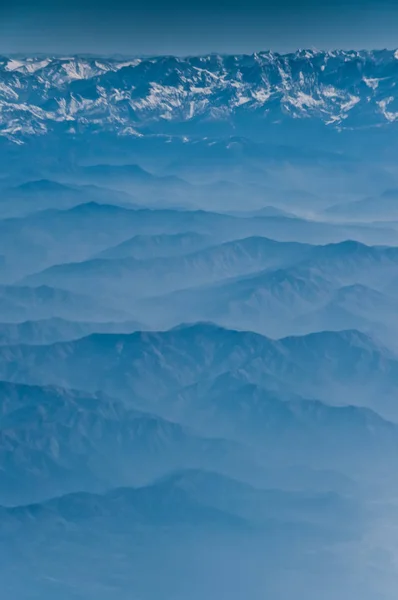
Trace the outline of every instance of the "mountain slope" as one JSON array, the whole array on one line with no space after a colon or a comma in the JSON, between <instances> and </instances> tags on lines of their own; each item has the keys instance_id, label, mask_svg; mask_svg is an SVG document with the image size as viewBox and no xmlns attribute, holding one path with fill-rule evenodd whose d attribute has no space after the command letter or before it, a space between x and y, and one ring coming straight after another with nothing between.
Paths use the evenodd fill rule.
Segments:
<instances>
[{"instance_id":1,"label":"mountain slope","mask_svg":"<svg viewBox=\"0 0 398 600\"><path fill-rule=\"evenodd\" d=\"M375 290L371 293L369 284L382 289L389 280L393 280L398 266L398 251L397 247L367 246L358 242L348 240L340 243L318 246L274 243L276 261L270 260L271 255L264 242L264 262L251 262L250 268L259 272L253 274L247 269L243 276L221 281L219 276L216 283L206 286L200 285L146 301L140 305L144 316L151 310L159 317L164 315L165 321L159 320L159 326L175 324L176 320L213 320L227 326L253 330L276 338L296 331L292 322L310 312L326 309L327 304L333 303L328 314L333 317L333 304L337 310L346 308L373 321L394 322L393 302ZM342 328L361 328L362 319L350 321L349 315L339 321L346 324ZM324 329L328 329L325 312ZM351 289L352 302L347 298ZM347 299L341 298L344 289ZM250 239L243 241L239 244L249 243ZM366 308L365 304L371 303L371 307ZM189 281L184 281L189 288Z\"/></svg>"},{"instance_id":2,"label":"mountain slope","mask_svg":"<svg viewBox=\"0 0 398 600\"><path fill-rule=\"evenodd\" d=\"M100 320L122 320L127 315L104 306L94 298L78 293L69 292L50 286L40 286L36 287L22 286L0 285L0 301L1 317L4 322L21 322L29 320L33 321L54 318L77 320L85 319L89 321L93 318Z\"/></svg>"},{"instance_id":3,"label":"mountain slope","mask_svg":"<svg viewBox=\"0 0 398 600\"><path fill-rule=\"evenodd\" d=\"M98 294L106 295L107 288L114 295L116 291L132 296L144 296L220 280L252 272L264 268L273 268L296 262L302 257L307 256L310 245L278 242L262 237L250 237L229 242L180 256L161 257L141 262L133 258L95 259L88 261L55 266L43 272L29 277L23 281L29 285L41 285L50 283L65 289L76 290L97 290Z\"/></svg>"},{"instance_id":4,"label":"mountain slope","mask_svg":"<svg viewBox=\"0 0 398 600\"><path fill-rule=\"evenodd\" d=\"M127 408L120 403L99 394L89 394L61 388L32 386L0 382L0 459L1 503L13 504L45 498L73 491L101 491L113 486L141 484L177 468L216 468L238 473L242 463L247 469L250 463L244 457L244 452L237 456L237 447L226 442L199 436L175 423Z\"/></svg>"},{"instance_id":5,"label":"mountain slope","mask_svg":"<svg viewBox=\"0 0 398 600\"><path fill-rule=\"evenodd\" d=\"M254 333L229 330L209 324L198 323L191 326L184 326L163 332L139 332L128 335L96 334L76 341L45 346L12 346L0 347L0 378L27 383L52 384L92 391L100 389L114 396L120 396L131 402L134 397L145 407L156 398L173 393L202 379L211 379L227 372L243 372L250 382L267 386L271 389L289 391L316 398L332 404L356 404L362 406L371 406L383 414L396 414L395 396L398 384L398 361L392 353L374 342L367 336L356 331L324 332L274 341Z\"/></svg>"},{"instance_id":6,"label":"mountain slope","mask_svg":"<svg viewBox=\"0 0 398 600\"><path fill-rule=\"evenodd\" d=\"M211 285L195 287L155 298L147 299L137 308L144 315L153 310L159 319L164 315L166 323L172 324L182 319L186 321L209 320L228 326L264 333L272 337L279 337L288 331L293 318L323 304L330 296L333 290L332 284L317 273L307 273L294 267L273 270L271 269L240 277L228 279ZM295 257L300 260L300 253Z\"/></svg>"},{"instance_id":7,"label":"mountain slope","mask_svg":"<svg viewBox=\"0 0 398 600\"><path fill-rule=\"evenodd\" d=\"M244 373L225 373L213 379L202 379L197 383L165 398L159 398L153 409L170 418L216 435L242 442L254 448L257 456L270 467L278 468L300 464L316 469L334 469L358 478L371 479L389 471L394 461L395 449L398 445L398 430L395 424L386 421L370 410L352 406L332 407L318 401L305 399L296 395L272 391L247 381ZM339 440L338 449L335 440Z\"/></svg>"},{"instance_id":8,"label":"mountain slope","mask_svg":"<svg viewBox=\"0 0 398 600\"><path fill-rule=\"evenodd\" d=\"M61 341L66 341L81 338L94 333L130 333L137 330L142 330L146 328L141 324L135 321L107 322L71 321L54 317L49 319L42 319L12 323L0 323L0 345L25 344L49 344Z\"/></svg>"},{"instance_id":9,"label":"mountain slope","mask_svg":"<svg viewBox=\"0 0 398 600\"><path fill-rule=\"evenodd\" d=\"M98 255L98 258L114 259L125 258L134 258L138 260L182 255L197 251L203 247L213 245L211 236L202 235L197 233L185 232L187 233L175 234L143 235L135 236L117 245L105 250Z\"/></svg>"},{"instance_id":10,"label":"mountain slope","mask_svg":"<svg viewBox=\"0 0 398 600\"><path fill-rule=\"evenodd\" d=\"M3 189L0 201L0 215L2 219L14 217L20 217L37 212L51 209L66 210L85 203L96 202L106 204L124 205L131 208L138 208L128 194L96 186L72 184L68 185L45 179L29 181L13 187Z\"/></svg>"}]
</instances>

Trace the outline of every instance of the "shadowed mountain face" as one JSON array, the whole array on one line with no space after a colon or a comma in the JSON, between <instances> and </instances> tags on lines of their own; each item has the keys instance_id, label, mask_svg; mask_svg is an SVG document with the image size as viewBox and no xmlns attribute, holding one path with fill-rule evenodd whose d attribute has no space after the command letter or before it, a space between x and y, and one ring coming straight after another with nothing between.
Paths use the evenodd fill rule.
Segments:
<instances>
[{"instance_id":1,"label":"shadowed mountain face","mask_svg":"<svg viewBox=\"0 0 398 600\"><path fill-rule=\"evenodd\" d=\"M128 400L132 393L140 398L143 408L168 393L177 393L180 388L229 372L241 374L250 382L268 386L272 389L316 397L334 405L346 405L353 404L373 406L381 412L397 412L394 400L398 376L398 361L394 353L376 343L366 335L356 331L325 332L275 341L257 334L228 330L208 324L199 323L191 326L184 326L164 332L139 332L128 335L112 334L96 334L79 340L51 345L16 345L0 347L0 378L12 381L39 384L48 383L90 391L103 390L112 395Z\"/></svg>"},{"instance_id":2,"label":"shadowed mountain face","mask_svg":"<svg viewBox=\"0 0 398 600\"><path fill-rule=\"evenodd\" d=\"M160 57L154 58L38 57L0 58L0 578L6 599L75 600L265 600L396 600L398 503L398 203L396 82L397 52L302 51L286 56L263 52L250 56Z\"/></svg>"},{"instance_id":3,"label":"shadowed mountain face","mask_svg":"<svg viewBox=\"0 0 398 600\"><path fill-rule=\"evenodd\" d=\"M127 333L146 328L142 323L131 321L112 322L70 321L55 317L50 319L34 320L21 322L5 323L0 323L0 345L27 344L39 345L40 344L49 344L57 342L78 339L93 332L116 333Z\"/></svg>"},{"instance_id":4,"label":"shadowed mountain face","mask_svg":"<svg viewBox=\"0 0 398 600\"><path fill-rule=\"evenodd\" d=\"M206 438L173 422L129 408L118 402L99 394L92 395L61 388L30 386L1 382L0 386L2 398L1 429L1 457L3 468L1 474L1 504L11 504L20 503L28 498L32 501L62 494L71 490L104 490L116 484L135 484L149 481L176 468L189 467L209 468L217 465L221 472L238 474L244 466L256 473L254 458L249 460L250 453L232 442Z\"/></svg>"}]
</instances>

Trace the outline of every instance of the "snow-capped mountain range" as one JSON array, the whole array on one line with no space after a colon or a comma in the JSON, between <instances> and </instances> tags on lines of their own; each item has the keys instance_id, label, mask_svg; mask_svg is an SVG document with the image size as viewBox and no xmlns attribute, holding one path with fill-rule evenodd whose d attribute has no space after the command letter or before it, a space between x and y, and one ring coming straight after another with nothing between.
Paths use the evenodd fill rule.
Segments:
<instances>
[{"instance_id":1,"label":"snow-capped mountain range","mask_svg":"<svg viewBox=\"0 0 398 600\"><path fill-rule=\"evenodd\" d=\"M170 131L171 126L180 126L179 133L188 135L193 133L198 122L223 122L233 126L245 119L261 124L293 119L315 119L332 128L356 128L385 126L398 120L398 99L395 92L398 79L398 51L336 51L324 52L311 50L282 55L271 52L232 56L216 55L182 58L168 56L149 58L117 59L86 57L0 57L0 135L19 142L24 136L39 135L58 130L72 134L88 129L96 131L115 131L121 135L136 136Z\"/></svg>"},{"instance_id":2,"label":"snow-capped mountain range","mask_svg":"<svg viewBox=\"0 0 398 600\"><path fill-rule=\"evenodd\" d=\"M124 58L76 57L0 57L0 579L6 600L156 600L282 599L296 600L396 600L398 507L398 171L395 164L398 148L398 52L302 51L289 55Z\"/></svg>"}]
</instances>

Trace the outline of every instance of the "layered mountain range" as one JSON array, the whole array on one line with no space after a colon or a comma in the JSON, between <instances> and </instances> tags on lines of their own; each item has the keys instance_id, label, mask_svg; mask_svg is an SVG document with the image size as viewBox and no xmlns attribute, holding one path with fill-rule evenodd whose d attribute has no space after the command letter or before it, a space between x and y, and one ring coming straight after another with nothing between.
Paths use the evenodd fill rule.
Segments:
<instances>
[{"instance_id":1,"label":"layered mountain range","mask_svg":"<svg viewBox=\"0 0 398 600\"><path fill-rule=\"evenodd\" d=\"M154 57L0 57L0 577L3 595L14 600L114 600L286 599L291 600L395 600L397 587L398 345L398 172L396 167L398 54L394 51L301 51L287 56L266 52L250 56Z\"/></svg>"}]
</instances>

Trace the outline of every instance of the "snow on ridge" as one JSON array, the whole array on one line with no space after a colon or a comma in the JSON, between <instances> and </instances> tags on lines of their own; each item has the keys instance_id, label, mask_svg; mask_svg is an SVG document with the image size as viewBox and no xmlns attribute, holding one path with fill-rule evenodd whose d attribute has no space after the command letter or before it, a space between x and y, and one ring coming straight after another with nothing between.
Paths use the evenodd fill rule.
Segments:
<instances>
[{"instance_id":1,"label":"snow on ridge","mask_svg":"<svg viewBox=\"0 0 398 600\"><path fill-rule=\"evenodd\" d=\"M36 60L32 58L28 58L23 60L10 59L4 67L6 71L13 72L29 73L32 74L39 70L44 68L51 63L51 59L49 58L41 60Z\"/></svg>"},{"instance_id":2,"label":"snow on ridge","mask_svg":"<svg viewBox=\"0 0 398 600\"><path fill-rule=\"evenodd\" d=\"M240 106L245 104L251 101L251 98L243 95L238 95L234 103L233 102L234 106Z\"/></svg>"},{"instance_id":3,"label":"snow on ridge","mask_svg":"<svg viewBox=\"0 0 398 600\"><path fill-rule=\"evenodd\" d=\"M388 105L396 99L393 97L389 97L387 98L379 101L378 104L381 111L383 115L387 121L392 122L396 121L398 118L398 112L392 112L387 109Z\"/></svg>"},{"instance_id":4,"label":"snow on ridge","mask_svg":"<svg viewBox=\"0 0 398 600\"><path fill-rule=\"evenodd\" d=\"M259 103L264 104L271 96L272 92L270 88L268 89L261 88L253 91L252 90L252 95L255 100Z\"/></svg>"},{"instance_id":5,"label":"snow on ridge","mask_svg":"<svg viewBox=\"0 0 398 600\"><path fill-rule=\"evenodd\" d=\"M374 126L392 123L398 120L398 114L391 109L398 77L392 74L391 61L398 59L398 51L381 53L339 51L327 52L304 50L288 55L265 52L244 56L211 55L185 58L162 57L123 59L100 57L52 57L2 58L0 62L0 127L6 128L13 122L12 130L34 134L45 125L50 132L56 123L77 121L83 128L95 124L96 128L113 129L119 133L125 131L127 135L140 134L140 128L163 120L188 121L198 117L210 120L234 120L236 114L252 111L255 119L272 119L274 109L285 118L317 118L329 125L357 126L362 114ZM353 69L351 63L360 60L361 68ZM78 84L83 80L88 82L85 87ZM135 70L140 65L146 67Z\"/></svg>"},{"instance_id":6,"label":"snow on ridge","mask_svg":"<svg viewBox=\"0 0 398 600\"><path fill-rule=\"evenodd\" d=\"M11 86L6 84L0 80L0 98L2 94L8 99L12 99L17 100L18 98L18 94L13 90Z\"/></svg>"},{"instance_id":7,"label":"snow on ridge","mask_svg":"<svg viewBox=\"0 0 398 600\"><path fill-rule=\"evenodd\" d=\"M194 66L193 68L197 71L202 74L203 73L209 76L215 80L219 80L223 78L219 76L206 69L201 68Z\"/></svg>"},{"instance_id":8,"label":"snow on ridge","mask_svg":"<svg viewBox=\"0 0 398 600\"><path fill-rule=\"evenodd\" d=\"M350 95L348 100L341 105L341 111L342 109L345 113L346 112L352 109L355 105L359 103L361 99L357 96L352 96Z\"/></svg>"},{"instance_id":9,"label":"snow on ridge","mask_svg":"<svg viewBox=\"0 0 398 600\"><path fill-rule=\"evenodd\" d=\"M98 66L96 71L91 65L86 62L80 61L72 60L63 64L62 63L62 68L65 72L68 78L71 80L87 79L92 77L98 74Z\"/></svg>"},{"instance_id":10,"label":"snow on ridge","mask_svg":"<svg viewBox=\"0 0 398 600\"><path fill-rule=\"evenodd\" d=\"M323 100L317 99L306 93L302 91L298 91L297 96L287 96L286 101L297 108L314 108L319 107L324 105Z\"/></svg>"},{"instance_id":11,"label":"snow on ridge","mask_svg":"<svg viewBox=\"0 0 398 600\"><path fill-rule=\"evenodd\" d=\"M7 63L4 68L5 70L10 72L14 71L19 70L24 67L24 63L23 61L19 61L14 59L10 59Z\"/></svg>"},{"instance_id":12,"label":"snow on ridge","mask_svg":"<svg viewBox=\"0 0 398 600\"><path fill-rule=\"evenodd\" d=\"M142 63L142 59L134 59L136 60L124 61L115 63L114 67L116 71L126 67L135 67Z\"/></svg>"},{"instance_id":13,"label":"snow on ridge","mask_svg":"<svg viewBox=\"0 0 398 600\"><path fill-rule=\"evenodd\" d=\"M380 80L379 78L369 78L363 77L363 80L366 85L370 88L374 90L375 90L378 88Z\"/></svg>"},{"instance_id":14,"label":"snow on ridge","mask_svg":"<svg viewBox=\"0 0 398 600\"><path fill-rule=\"evenodd\" d=\"M132 127L130 126L128 126L120 130L120 135L124 136L139 137L143 137L143 134L142 134Z\"/></svg>"}]
</instances>

